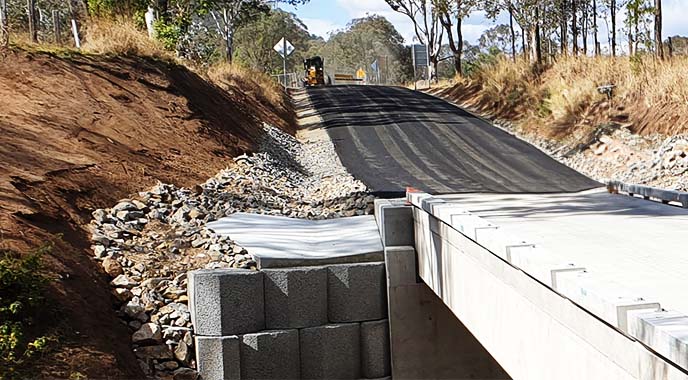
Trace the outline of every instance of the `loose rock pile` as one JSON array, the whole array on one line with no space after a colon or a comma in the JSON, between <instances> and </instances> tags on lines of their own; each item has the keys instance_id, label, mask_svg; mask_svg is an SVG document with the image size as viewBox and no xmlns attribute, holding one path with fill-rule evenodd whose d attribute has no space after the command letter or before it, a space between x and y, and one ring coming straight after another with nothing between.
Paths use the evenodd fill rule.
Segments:
<instances>
[{"instance_id":1,"label":"loose rock pile","mask_svg":"<svg viewBox=\"0 0 688 380\"><path fill-rule=\"evenodd\" d=\"M226 236L220 236L204 227L209 222L240 211L312 219L323 219L372 213L374 197L368 193L366 187L347 173L337 157L331 142L325 138L301 143L279 129L265 125L265 136L258 153L235 158L235 166L222 171L201 185L188 189L161 183L131 199L123 199L110 209L100 209L93 212L92 230L93 252L112 279L113 293L120 304L119 317L131 328L134 351L145 373L152 378L167 379L196 379L192 328L188 304L186 271L202 268L235 268L256 269L256 263L248 252Z\"/></svg>"},{"instance_id":2,"label":"loose rock pile","mask_svg":"<svg viewBox=\"0 0 688 380\"><path fill-rule=\"evenodd\" d=\"M558 157L566 164L602 182L613 180L636 184L643 184L660 188L688 191L688 136L638 136L625 129L621 129L608 136L601 136L599 141L588 149L568 157Z\"/></svg>"},{"instance_id":3,"label":"loose rock pile","mask_svg":"<svg viewBox=\"0 0 688 380\"><path fill-rule=\"evenodd\" d=\"M642 184L659 188L683 191L688 191L688 135L663 136L659 135L641 136L633 133L626 128L618 128L610 133L599 136L594 143L584 149L574 149L570 146L531 134L525 134L517 128L506 123L501 127L514 133L520 138L531 143L561 162L603 183L613 180L634 184Z\"/></svg>"}]
</instances>

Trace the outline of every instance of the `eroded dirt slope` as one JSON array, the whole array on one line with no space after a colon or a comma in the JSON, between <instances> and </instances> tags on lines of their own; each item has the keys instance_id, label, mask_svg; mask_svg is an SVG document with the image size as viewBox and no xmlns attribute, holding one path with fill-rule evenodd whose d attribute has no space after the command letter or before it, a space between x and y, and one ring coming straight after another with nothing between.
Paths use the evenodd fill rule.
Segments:
<instances>
[{"instance_id":1,"label":"eroded dirt slope","mask_svg":"<svg viewBox=\"0 0 688 380\"><path fill-rule=\"evenodd\" d=\"M254 95L249 88L223 91L182 66L139 58L120 58L29 52L17 49L0 52L0 236L0 248L26 250L52 239L57 245L46 261L51 278L49 307L36 329L62 336L57 349L41 360L38 370L46 377L68 377L77 372L92 378L141 378L142 374L131 352L128 331L115 316L107 279L100 266L91 259L86 228L94 209L110 206L118 200L161 181L181 186L194 186L231 164L230 157L252 150L260 137L263 120L293 132L293 114L285 101L277 106Z\"/></svg>"}]
</instances>

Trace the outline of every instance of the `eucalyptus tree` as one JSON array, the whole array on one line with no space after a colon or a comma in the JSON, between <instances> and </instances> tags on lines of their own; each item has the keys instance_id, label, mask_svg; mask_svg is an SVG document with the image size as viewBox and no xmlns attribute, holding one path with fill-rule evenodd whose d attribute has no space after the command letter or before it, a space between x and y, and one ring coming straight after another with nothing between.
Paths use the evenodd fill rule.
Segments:
<instances>
[{"instance_id":1,"label":"eucalyptus tree","mask_svg":"<svg viewBox=\"0 0 688 380\"><path fill-rule=\"evenodd\" d=\"M509 28L511 47L511 52L512 58L515 62L517 57L516 48L516 42L517 34L514 27L514 11L513 7L514 5L511 0L485 0L483 3L483 8L488 18L495 20L499 14L505 11L508 13L509 19ZM523 45L523 49L525 49L525 42Z\"/></svg>"},{"instance_id":2,"label":"eucalyptus tree","mask_svg":"<svg viewBox=\"0 0 688 380\"><path fill-rule=\"evenodd\" d=\"M427 46L429 58L431 65L436 74L439 57L443 42L443 37L444 29L440 21L439 15L435 8L434 0L385 0L388 5L395 11L408 17L411 21L414 27L415 35L419 42Z\"/></svg>"},{"instance_id":3,"label":"eucalyptus tree","mask_svg":"<svg viewBox=\"0 0 688 380\"><path fill-rule=\"evenodd\" d=\"M657 56L661 59L664 59L664 49L662 37L662 0L655 0L654 29L655 47Z\"/></svg>"},{"instance_id":4,"label":"eucalyptus tree","mask_svg":"<svg viewBox=\"0 0 688 380\"><path fill-rule=\"evenodd\" d=\"M468 17L472 12L479 9L480 5L484 5L482 1L472 0L433 0L435 10L437 13L441 24L448 38L448 45L454 57L454 66L457 75L462 75L462 59L464 44L462 25L464 19ZM456 32L456 38L453 36Z\"/></svg>"},{"instance_id":5,"label":"eucalyptus tree","mask_svg":"<svg viewBox=\"0 0 688 380\"><path fill-rule=\"evenodd\" d=\"M410 60L410 50L404 46L404 40L402 36L388 20L381 16L375 15L370 15L365 17L352 20L345 28L332 34L328 41L312 52L324 57L326 70L331 73L339 71L344 72L353 72L360 68L367 69L377 59L381 82L390 83L400 83L411 80L413 71Z\"/></svg>"}]
</instances>

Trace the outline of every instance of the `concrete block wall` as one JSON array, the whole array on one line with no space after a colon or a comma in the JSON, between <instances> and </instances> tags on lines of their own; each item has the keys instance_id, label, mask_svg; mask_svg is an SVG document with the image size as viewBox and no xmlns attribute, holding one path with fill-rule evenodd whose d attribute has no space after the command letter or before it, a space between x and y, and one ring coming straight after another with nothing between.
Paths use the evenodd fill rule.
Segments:
<instances>
[{"instance_id":1,"label":"concrete block wall","mask_svg":"<svg viewBox=\"0 0 688 380\"><path fill-rule=\"evenodd\" d=\"M390 377L389 330L387 319L387 296L385 280L385 263L369 263L274 269L255 271L227 269L193 271L189 273L189 290L192 319L195 327L198 370L203 380L262 379L364 379Z\"/></svg>"}]
</instances>

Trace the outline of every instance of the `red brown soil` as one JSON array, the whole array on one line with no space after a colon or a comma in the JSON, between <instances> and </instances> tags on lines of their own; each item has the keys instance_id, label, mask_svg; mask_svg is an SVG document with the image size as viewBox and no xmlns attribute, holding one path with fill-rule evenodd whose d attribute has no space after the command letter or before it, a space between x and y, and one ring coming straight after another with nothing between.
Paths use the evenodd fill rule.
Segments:
<instances>
[{"instance_id":1,"label":"red brown soil","mask_svg":"<svg viewBox=\"0 0 688 380\"><path fill-rule=\"evenodd\" d=\"M241 88L228 93L181 66L149 59L41 53L15 49L0 51L0 213L0 248L25 251L55 240L56 247L46 260L48 274L52 278L46 311L36 327L43 332L58 334L61 338L56 348L38 361L34 369L41 378L66 378L78 372L90 378L144 378L130 348L130 332L116 317L107 277L91 255L86 228L94 209L108 207L118 200L161 181L188 187L203 181L231 163L231 157L253 149L260 134L261 122L270 122L290 131L294 130L293 114L285 100L280 105L272 105Z\"/></svg>"}]
</instances>

